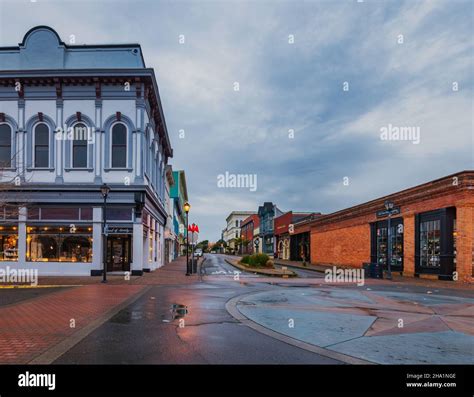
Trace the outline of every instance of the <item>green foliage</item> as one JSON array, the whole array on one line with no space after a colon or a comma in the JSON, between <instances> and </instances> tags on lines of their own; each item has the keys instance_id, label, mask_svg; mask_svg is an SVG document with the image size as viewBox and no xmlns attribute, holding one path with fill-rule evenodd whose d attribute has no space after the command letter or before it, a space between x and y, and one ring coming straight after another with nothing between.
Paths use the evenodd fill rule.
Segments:
<instances>
[{"instance_id":1,"label":"green foliage","mask_svg":"<svg viewBox=\"0 0 474 397\"><path fill-rule=\"evenodd\" d=\"M200 248L204 251L202 252L208 252L209 245L209 241L208 240L204 240L200 242L196 245L196 248Z\"/></svg>"},{"instance_id":2,"label":"green foliage","mask_svg":"<svg viewBox=\"0 0 474 397\"><path fill-rule=\"evenodd\" d=\"M265 254L259 253L261 254L256 254L244 256L241 261L242 263L246 264L251 267L265 267L267 263L269 260L269 256Z\"/></svg>"}]
</instances>

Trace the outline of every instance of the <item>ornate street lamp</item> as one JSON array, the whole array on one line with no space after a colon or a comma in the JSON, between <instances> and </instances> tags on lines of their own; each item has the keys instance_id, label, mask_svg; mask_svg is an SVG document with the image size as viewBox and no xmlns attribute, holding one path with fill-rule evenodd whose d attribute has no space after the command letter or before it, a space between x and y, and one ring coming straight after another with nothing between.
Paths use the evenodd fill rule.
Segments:
<instances>
[{"instance_id":1,"label":"ornate street lamp","mask_svg":"<svg viewBox=\"0 0 474 397\"><path fill-rule=\"evenodd\" d=\"M387 256L387 279L392 279L391 269L392 253L392 243L391 222L391 218L392 212L394 208L394 204L391 200L386 200L384 203L385 209L387 210L388 214L387 239L388 237Z\"/></svg>"},{"instance_id":2,"label":"ornate street lamp","mask_svg":"<svg viewBox=\"0 0 474 397\"><path fill-rule=\"evenodd\" d=\"M100 188L103 198L104 202L103 207L103 277L102 284L107 282L106 274L107 270L107 234L107 198L110 192L110 188L105 182Z\"/></svg>"},{"instance_id":3,"label":"ornate street lamp","mask_svg":"<svg viewBox=\"0 0 474 397\"><path fill-rule=\"evenodd\" d=\"M186 276L190 276L191 275L189 263L189 242L188 221L188 214L190 210L191 206L188 202L185 202L183 206L186 216L185 220L186 242Z\"/></svg>"}]
</instances>

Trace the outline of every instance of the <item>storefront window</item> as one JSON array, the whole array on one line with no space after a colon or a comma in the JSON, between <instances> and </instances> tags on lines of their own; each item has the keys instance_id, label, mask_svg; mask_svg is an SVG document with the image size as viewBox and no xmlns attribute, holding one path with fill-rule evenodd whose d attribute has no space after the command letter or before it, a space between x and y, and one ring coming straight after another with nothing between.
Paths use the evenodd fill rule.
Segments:
<instances>
[{"instance_id":1,"label":"storefront window","mask_svg":"<svg viewBox=\"0 0 474 397\"><path fill-rule=\"evenodd\" d=\"M149 244L148 262L152 262L153 260L153 254L154 232L152 231L150 231L149 239L148 246Z\"/></svg>"},{"instance_id":2,"label":"storefront window","mask_svg":"<svg viewBox=\"0 0 474 397\"><path fill-rule=\"evenodd\" d=\"M399 224L397 225L391 226L391 237L392 253L392 257L391 266L403 266L403 224ZM388 241L388 227L377 227L377 263L387 267Z\"/></svg>"},{"instance_id":3,"label":"storefront window","mask_svg":"<svg viewBox=\"0 0 474 397\"><path fill-rule=\"evenodd\" d=\"M456 265L457 247L457 228L456 219L454 219L453 222L453 254L454 256L453 261L454 265L454 269L456 269Z\"/></svg>"},{"instance_id":4,"label":"storefront window","mask_svg":"<svg viewBox=\"0 0 474 397\"><path fill-rule=\"evenodd\" d=\"M60 262L92 262L92 225L82 225L78 226L72 225L59 225L51 226L44 225L40 226L27 226L27 261Z\"/></svg>"},{"instance_id":5,"label":"storefront window","mask_svg":"<svg viewBox=\"0 0 474 397\"><path fill-rule=\"evenodd\" d=\"M420 223L420 254L421 266L425 267L429 267L436 268L440 266L440 237L441 233L440 226L440 220L431 220L429 221L425 221Z\"/></svg>"},{"instance_id":6,"label":"storefront window","mask_svg":"<svg viewBox=\"0 0 474 397\"><path fill-rule=\"evenodd\" d=\"M18 233L17 226L0 226L0 261L18 261Z\"/></svg>"},{"instance_id":7,"label":"storefront window","mask_svg":"<svg viewBox=\"0 0 474 397\"><path fill-rule=\"evenodd\" d=\"M124 221L131 221L132 219L132 212L131 208L107 208L107 218L110 220L119 221L123 220Z\"/></svg>"},{"instance_id":8,"label":"storefront window","mask_svg":"<svg viewBox=\"0 0 474 397\"><path fill-rule=\"evenodd\" d=\"M28 208L28 220L51 220L55 221L72 220L92 220L92 207L84 207L80 208L74 207L46 207L40 208L38 207Z\"/></svg>"}]
</instances>

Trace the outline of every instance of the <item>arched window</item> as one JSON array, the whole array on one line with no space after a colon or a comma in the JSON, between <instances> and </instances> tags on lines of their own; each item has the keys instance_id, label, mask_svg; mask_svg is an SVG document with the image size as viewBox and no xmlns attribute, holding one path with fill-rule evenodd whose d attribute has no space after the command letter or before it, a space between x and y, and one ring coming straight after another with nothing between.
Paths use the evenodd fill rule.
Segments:
<instances>
[{"instance_id":1,"label":"arched window","mask_svg":"<svg viewBox=\"0 0 474 397\"><path fill-rule=\"evenodd\" d=\"M150 169L149 162L150 157L149 153L150 151L149 146L150 148L150 128L147 128L146 131L144 148L143 152L145 167L145 174L149 177L150 177L150 173L149 175Z\"/></svg>"},{"instance_id":2,"label":"arched window","mask_svg":"<svg viewBox=\"0 0 474 397\"><path fill-rule=\"evenodd\" d=\"M86 125L82 123L78 123L74 125L73 132L72 157L73 160L72 163L73 168L83 168L87 167L88 147L87 148L88 140L87 128Z\"/></svg>"},{"instance_id":3,"label":"arched window","mask_svg":"<svg viewBox=\"0 0 474 397\"><path fill-rule=\"evenodd\" d=\"M12 134L12 130L9 124L3 123L0 126L0 168L6 168L11 167L12 159L12 150L11 146L12 140L11 141Z\"/></svg>"},{"instance_id":4,"label":"arched window","mask_svg":"<svg viewBox=\"0 0 474 397\"><path fill-rule=\"evenodd\" d=\"M36 167L45 168L49 166L49 127L44 123L38 123L34 129L34 166Z\"/></svg>"},{"instance_id":5,"label":"arched window","mask_svg":"<svg viewBox=\"0 0 474 397\"><path fill-rule=\"evenodd\" d=\"M125 168L127 165L127 127L122 123L115 123L112 128L112 132L111 163L112 168Z\"/></svg>"},{"instance_id":6,"label":"arched window","mask_svg":"<svg viewBox=\"0 0 474 397\"><path fill-rule=\"evenodd\" d=\"M154 146L152 146L152 159L151 168L152 166L151 175L151 181L152 185L156 187L156 175L157 167L156 156L154 153Z\"/></svg>"}]
</instances>

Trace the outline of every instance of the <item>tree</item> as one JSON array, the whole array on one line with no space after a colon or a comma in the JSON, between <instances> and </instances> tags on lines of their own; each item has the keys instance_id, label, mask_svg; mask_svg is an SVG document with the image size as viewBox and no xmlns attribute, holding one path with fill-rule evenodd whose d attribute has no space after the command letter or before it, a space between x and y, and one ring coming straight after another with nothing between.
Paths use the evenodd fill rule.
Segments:
<instances>
[{"instance_id":1,"label":"tree","mask_svg":"<svg viewBox=\"0 0 474 397\"><path fill-rule=\"evenodd\" d=\"M204 240L200 242L196 245L196 248L200 248L204 251L202 252L208 252L209 245L209 241L208 240Z\"/></svg>"},{"instance_id":2,"label":"tree","mask_svg":"<svg viewBox=\"0 0 474 397\"><path fill-rule=\"evenodd\" d=\"M219 251L220 252L226 248L227 244L223 239L219 239L214 245L212 249L215 251Z\"/></svg>"}]
</instances>

